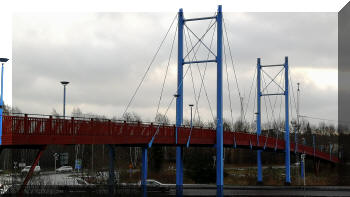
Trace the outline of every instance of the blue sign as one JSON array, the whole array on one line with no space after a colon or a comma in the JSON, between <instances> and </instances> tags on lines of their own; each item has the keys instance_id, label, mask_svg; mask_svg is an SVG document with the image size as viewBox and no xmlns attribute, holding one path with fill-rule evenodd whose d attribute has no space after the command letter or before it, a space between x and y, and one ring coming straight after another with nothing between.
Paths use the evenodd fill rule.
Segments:
<instances>
[{"instance_id":1,"label":"blue sign","mask_svg":"<svg viewBox=\"0 0 350 197\"><path fill-rule=\"evenodd\" d=\"M75 169L80 170L82 165L82 160L81 159L77 159L76 161L75 159Z\"/></svg>"}]
</instances>

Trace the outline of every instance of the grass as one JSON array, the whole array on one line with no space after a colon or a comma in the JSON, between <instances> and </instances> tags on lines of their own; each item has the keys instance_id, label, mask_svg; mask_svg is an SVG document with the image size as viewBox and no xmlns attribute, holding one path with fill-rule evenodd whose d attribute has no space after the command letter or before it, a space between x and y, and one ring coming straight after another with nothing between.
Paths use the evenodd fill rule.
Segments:
<instances>
[{"instance_id":1,"label":"grass","mask_svg":"<svg viewBox=\"0 0 350 197\"><path fill-rule=\"evenodd\" d=\"M250 167L246 168L237 168L225 170L225 174L227 174L224 180L225 184L230 185L256 185L257 179L256 180L257 174L257 169L254 167ZM307 172L306 177L306 185L337 185L338 176L334 169L325 169L322 171L320 171L318 175L315 175L313 171L311 172ZM284 185L285 179L285 168L275 168L269 167L263 169L263 179L264 185ZM303 181L300 176L300 169L297 167L291 167L291 185L303 185Z\"/></svg>"}]
</instances>

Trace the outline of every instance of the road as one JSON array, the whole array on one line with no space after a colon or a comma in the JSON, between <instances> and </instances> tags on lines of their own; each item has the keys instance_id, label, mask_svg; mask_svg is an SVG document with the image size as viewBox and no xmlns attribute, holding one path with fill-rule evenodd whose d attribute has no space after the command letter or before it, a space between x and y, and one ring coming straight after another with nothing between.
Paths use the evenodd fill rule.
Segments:
<instances>
[{"instance_id":1,"label":"road","mask_svg":"<svg viewBox=\"0 0 350 197\"><path fill-rule=\"evenodd\" d=\"M305 188L302 186L224 186L224 195L227 196L336 196L340 197L345 196L350 196L350 186L306 186ZM27 186L36 185L65 185L67 178L72 175L72 173L58 174L51 172L44 172L39 176L34 176ZM194 184L185 184L184 187L183 196L216 196L216 186L203 184L204 185ZM171 189L167 192L157 191L149 188L149 192L154 196L161 193L161 196L176 196L176 190L174 184L166 184ZM14 177L8 176L0 176L0 182L4 183L13 181ZM118 193L122 194L126 192L130 192L130 189L135 189L131 185L129 190L127 184L124 190L117 186ZM14 182L21 182L19 179Z\"/></svg>"},{"instance_id":2,"label":"road","mask_svg":"<svg viewBox=\"0 0 350 197\"><path fill-rule=\"evenodd\" d=\"M224 195L227 196L328 196L337 196L339 197L350 196L350 187L330 186L308 186L304 187L294 186L225 186L224 189ZM210 185L185 185L184 187L183 196L216 196L216 186ZM169 196L176 196L176 191L173 187L169 192Z\"/></svg>"}]
</instances>

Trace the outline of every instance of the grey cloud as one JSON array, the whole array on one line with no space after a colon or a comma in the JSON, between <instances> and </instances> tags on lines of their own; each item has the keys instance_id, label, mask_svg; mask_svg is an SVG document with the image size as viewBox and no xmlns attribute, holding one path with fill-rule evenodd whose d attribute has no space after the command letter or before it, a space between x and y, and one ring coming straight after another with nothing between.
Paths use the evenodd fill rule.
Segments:
<instances>
[{"instance_id":1,"label":"grey cloud","mask_svg":"<svg viewBox=\"0 0 350 197\"><path fill-rule=\"evenodd\" d=\"M27 113L50 113L53 108L62 109L62 88L58 81L65 80L71 81L67 90L68 113L74 107L80 106L83 112L92 112L112 116L121 116L122 113L173 18L176 13L96 13L86 14L80 13L63 19L62 25L56 17L61 15L39 14L33 15L21 13L13 16L13 103ZM337 13L225 13L224 15L240 87L247 101L257 57L261 57L263 62L267 64L283 63L284 56L289 55L291 67L305 67L317 69L328 68L337 69ZM130 110L140 114L145 119L152 120L156 110L163 78L175 29L173 28L147 77ZM303 90L303 113L333 119L337 118L337 90L326 91L318 89L317 86L310 85ZM216 115L216 64L209 64L205 82L214 115ZM169 72L161 107L161 113L165 110L176 90L176 73ZM191 78L189 72L184 84L184 114L187 119L189 112L187 104L194 103ZM230 64L229 66L231 93L234 108L233 112L236 119L239 115L239 102ZM211 119L204 90L202 92L200 106L201 116L207 120ZM230 116L225 75L224 81L225 99L225 118ZM200 86L200 78L195 64L192 67L197 93ZM189 27L196 32L203 32L209 23L200 25L190 23ZM171 70L176 68L177 43L175 42L171 63ZM249 105L249 116L252 116L255 88L253 90ZM198 58L206 58L208 52L202 48L198 54ZM173 118L175 111L175 101L168 115ZM185 17L195 15L206 15L186 13ZM204 66L199 65L203 73ZM210 35L205 41L210 42ZM301 75L297 79L304 79Z\"/></svg>"}]
</instances>

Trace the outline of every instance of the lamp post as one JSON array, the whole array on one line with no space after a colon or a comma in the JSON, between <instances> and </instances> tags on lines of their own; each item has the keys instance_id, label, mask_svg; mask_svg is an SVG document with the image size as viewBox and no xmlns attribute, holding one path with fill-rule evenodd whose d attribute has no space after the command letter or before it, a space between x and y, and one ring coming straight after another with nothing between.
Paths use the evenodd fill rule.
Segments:
<instances>
[{"instance_id":1,"label":"lamp post","mask_svg":"<svg viewBox=\"0 0 350 197\"><path fill-rule=\"evenodd\" d=\"M53 155L54 159L54 164L55 174L56 172L56 161L58 160L59 154L58 153L54 153Z\"/></svg>"},{"instance_id":2,"label":"lamp post","mask_svg":"<svg viewBox=\"0 0 350 197\"><path fill-rule=\"evenodd\" d=\"M191 129L193 125L192 122L192 109L194 105L193 104L189 104L191 110L191 114L190 125Z\"/></svg>"},{"instance_id":3,"label":"lamp post","mask_svg":"<svg viewBox=\"0 0 350 197\"><path fill-rule=\"evenodd\" d=\"M4 63L5 63L10 59L6 58L0 58L0 61L2 65L1 72L1 91L0 106L0 113L1 117L0 118L0 146L2 143L1 139L2 133L2 123L3 107L3 79L4 67Z\"/></svg>"},{"instance_id":4,"label":"lamp post","mask_svg":"<svg viewBox=\"0 0 350 197\"><path fill-rule=\"evenodd\" d=\"M66 86L70 83L67 81L61 81L60 83L63 85L64 89L63 104L63 116L65 120L65 110L66 96Z\"/></svg>"}]
</instances>

